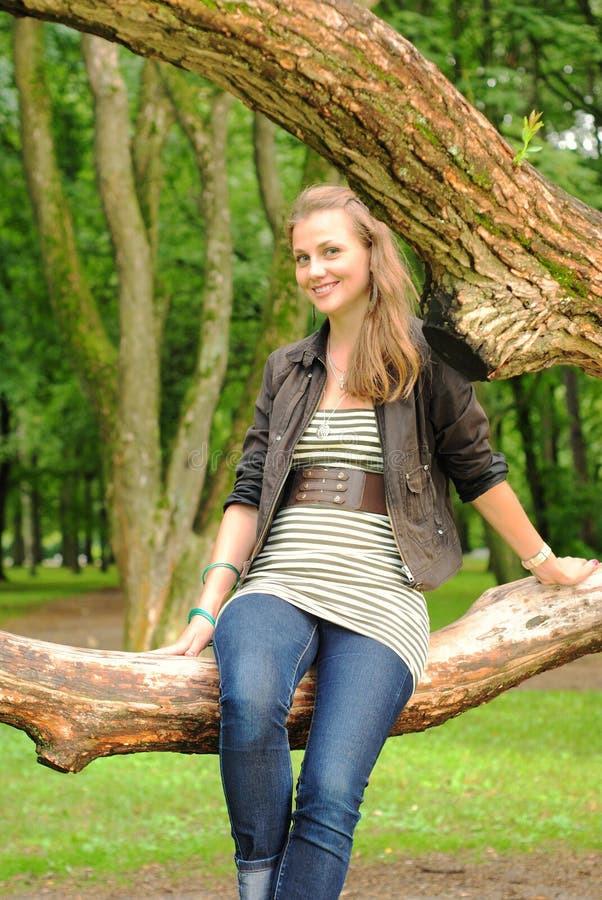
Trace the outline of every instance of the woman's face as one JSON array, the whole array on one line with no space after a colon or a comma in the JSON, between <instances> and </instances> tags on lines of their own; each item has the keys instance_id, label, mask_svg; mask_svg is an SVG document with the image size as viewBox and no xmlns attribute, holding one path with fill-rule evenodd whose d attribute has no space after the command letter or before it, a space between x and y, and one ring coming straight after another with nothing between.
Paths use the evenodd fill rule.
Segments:
<instances>
[{"instance_id":1,"label":"woman's face","mask_svg":"<svg viewBox=\"0 0 602 900\"><path fill-rule=\"evenodd\" d=\"M368 306L370 293L370 266L371 250L362 244L356 233L350 216L342 208L314 212L293 227L292 240L297 282L318 311L331 318L363 317Z\"/></svg>"}]
</instances>

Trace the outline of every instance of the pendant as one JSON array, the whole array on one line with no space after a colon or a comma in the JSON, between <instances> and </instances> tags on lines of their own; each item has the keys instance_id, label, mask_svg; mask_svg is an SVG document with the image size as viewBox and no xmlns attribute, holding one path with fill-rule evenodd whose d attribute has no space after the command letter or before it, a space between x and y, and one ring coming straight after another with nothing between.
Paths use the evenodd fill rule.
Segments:
<instances>
[{"instance_id":1,"label":"pendant","mask_svg":"<svg viewBox=\"0 0 602 900\"><path fill-rule=\"evenodd\" d=\"M330 433L330 429L327 422L322 422L318 427L316 433L317 437L322 440L328 437Z\"/></svg>"}]
</instances>

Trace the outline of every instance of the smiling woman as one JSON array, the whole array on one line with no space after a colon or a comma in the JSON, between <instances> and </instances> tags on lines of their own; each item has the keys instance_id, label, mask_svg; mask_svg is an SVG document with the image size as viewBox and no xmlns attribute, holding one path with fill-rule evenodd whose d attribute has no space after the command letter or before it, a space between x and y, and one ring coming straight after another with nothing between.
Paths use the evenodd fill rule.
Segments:
<instances>
[{"instance_id":1,"label":"smiling woman","mask_svg":"<svg viewBox=\"0 0 602 900\"><path fill-rule=\"evenodd\" d=\"M417 303L417 293L389 229L373 217L366 206L350 189L320 184L302 192L293 206L288 225L289 242L295 259L297 281L317 310L327 315L330 327L326 358L335 380L343 389L342 379L335 372L344 373L343 383L348 396L368 406L408 395L419 373L421 361L410 314ZM330 385L326 384L327 400L334 400Z\"/></svg>"},{"instance_id":2,"label":"smiling woman","mask_svg":"<svg viewBox=\"0 0 602 900\"><path fill-rule=\"evenodd\" d=\"M272 353L266 365L263 383L211 560L203 576L203 591L178 642L162 651L196 657L212 637L220 676L220 764L234 841L241 900L337 900L344 884L364 790L382 746L423 675L429 646L429 622L423 590L439 585L459 569L461 554L450 503L448 481L452 479L462 500L472 502L542 582L575 584L595 570L596 561L557 559L532 526L507 482L505 459L490 449L487 421L469 382L429 351L410 309L414 293L390 232L347 187L322 186L305 189L294 205L287 227L299 285L327 320L318 332ZM286 723L297 686L312 664L318 669L313 716L292 813L293 783Z\"/></svg>"},{"instance_id":3,"label":"smiling woman","mask_svg":"<svg viewBox=\"0 0 602 900\"><path fill-rule=\"evenodd\" d=\"M332 209L312 214L295 226L293 233L293 251L296 263L296 276L298 284L318 310L329 317L331 328L331 335L339 322L342 333L346 330L359 330L370 301L371 278L370 269L371 249L360 241L347 213L340 209Z\"/></svg>"}]
</instances>

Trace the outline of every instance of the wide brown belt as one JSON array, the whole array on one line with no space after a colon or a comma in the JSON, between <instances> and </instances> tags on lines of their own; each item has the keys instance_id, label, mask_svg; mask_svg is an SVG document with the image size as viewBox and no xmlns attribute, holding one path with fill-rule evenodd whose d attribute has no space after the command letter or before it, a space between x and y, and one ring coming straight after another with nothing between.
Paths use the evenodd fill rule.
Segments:
<instances>
[{"instance_id":1,"label":"wide brown belt","mask_svg":"<svg viewBox=\"0 0 602 900\"><path fill-rule=\"evenodd\" d=\"M316 504L387 515L383 475L354 469L314 466L294 469L290 475L286 486L282 506Z\"/></svg>"}]
</instances>

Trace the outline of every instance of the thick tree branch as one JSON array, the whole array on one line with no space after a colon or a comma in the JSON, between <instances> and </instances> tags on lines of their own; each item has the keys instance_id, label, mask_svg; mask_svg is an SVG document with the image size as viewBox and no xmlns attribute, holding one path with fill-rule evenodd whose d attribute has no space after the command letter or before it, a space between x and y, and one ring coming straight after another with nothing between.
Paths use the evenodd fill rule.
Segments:
<instances>
[{"instance_id":1,"label":"thick tree branch","mask_svg":"<svg viewBox=\"0 0 602 900\"><path fill-rule=\"evenodd\" d=\"M0 9L57 21L119 41L142 55L153 55L208 77L284 127L334 163L374 209L414 246L427 262L431 277L424 297L428 332L445 356L475 378L507 377L562 362L575 364L594 375L602 376L602 251L599 240L602 216L545 180L530 165L513 166L514 151L495 130L415 48L368 11L347 0L307 0L304 4L257 0L236 4L210 0L105 0L0 0Z\"/></svg>"},{"instance_id":2,"label":"thick tree branch","mask_svg":"<svg viewBox=\"0 0 602 900\"><path fill-rule=\"evenodd\" d=\"M26 731L35 742L39 761L62 772L78 772L96 757L144 751L216 752L219 716L217 668L211 660L78 649L31 640L0 631L0 721ZM392 730L392 734L425 730L491 699L534 674L602 649L602 573L597 573L577 588L544 587L529 578L487 591L460 620L433 634L427 671L417 693ZM292 747L304 747L312 710L315 683L311 672L299 686L289 720L289 734Z\"/></svg>"}]
</instances>

